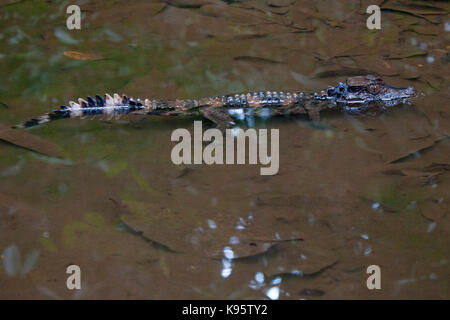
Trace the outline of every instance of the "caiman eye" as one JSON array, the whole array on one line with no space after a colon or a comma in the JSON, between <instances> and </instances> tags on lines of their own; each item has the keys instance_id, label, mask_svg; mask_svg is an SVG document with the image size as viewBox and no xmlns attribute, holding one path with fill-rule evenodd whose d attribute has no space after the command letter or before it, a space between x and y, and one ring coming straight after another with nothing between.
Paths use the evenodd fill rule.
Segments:
<instances>
[{"instance_id":1,"label":"caiman eye","mask_svg":"<svg viewBox=\"0 0 450 320\"><path fill-rule=\"evenodd\" d=\"M351 93L356 93L360 91L361 89L361 87L357 86L351 86L349 87L348 88L348 92Z\"/></svg>"},{"instance_id":2,"label":"caiman eye","mask_svg":"<svg viewBox=\"0 0 450 320\"><path fill-rule=\"evenodd\" d=\"M376 84L374 85L369 85L368 87L368 91L372 94L376 94L380 91L381 87L380 85Z\"/></svg>"},{"instance_id":3,"label":"caiman eye","mask_svg":"<svg viewBox=\"0 0 450 320\"><path fill-rule=\"evenodd\" d=\"M327 90L327 94L328 96L332 96L335 95L335 91L336 91L334 87L329 87Z\"/></svg>"}]
</instances>

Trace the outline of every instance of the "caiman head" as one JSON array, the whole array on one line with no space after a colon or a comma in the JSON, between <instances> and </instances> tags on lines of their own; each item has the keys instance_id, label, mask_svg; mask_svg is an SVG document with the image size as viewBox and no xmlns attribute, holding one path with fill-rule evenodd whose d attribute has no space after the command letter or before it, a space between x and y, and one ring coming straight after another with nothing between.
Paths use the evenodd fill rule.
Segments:
<instances>
[{"instance_id":1,"label":"caiman head","mask_svg":"<svg viewBox=\"0 0 450 320\"><path fill-rule=\"evenodd\" d=\"M331 100L336 103L345 105L351 108L356 107L362 107L369 104L379 104L385 106L392 106L402 102L407 102L409 97L410 98L416 95L416 91L414 87L398 88L393 87L385 83L381 77L373 75L368 75L364 76L349 77L345 83L340 82L336 87L329 87L322 95L323 98L327 100Z\"/></svg>"}]
</instances>

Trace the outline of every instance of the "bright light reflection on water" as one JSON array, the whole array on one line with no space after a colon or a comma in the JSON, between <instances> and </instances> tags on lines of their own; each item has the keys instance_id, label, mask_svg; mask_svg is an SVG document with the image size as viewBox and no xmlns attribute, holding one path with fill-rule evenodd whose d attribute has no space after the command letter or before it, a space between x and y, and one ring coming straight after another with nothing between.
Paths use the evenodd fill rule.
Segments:
<instances>
[{"instance_id":1,"label":"bright light reflection on water","mask_svg":"<svg viewBox=\"0 0 450 320\"><path fill-rule=\"evenodd\" d=\"M222 266L221 275L223 278L227 278L231 275L232 271L232 267L231 260L223 259L222 260Z\"/></svg>"},{"instance_id":2,"label":"bright light reflection on water","mask_svg":"<svg viewBox=\"0 0 450 320\"><path fill-rule=\"evenodd\" d=\"M269 289L266 292L267 297L268 297L272 300L278 300L279 296L279 291L281 290L277 287L273 287Z\"/></svg>"},{"instance_id":3,"label":"bright light reflection on water","mask_svg":"<svg viewBox=\"0 0 450 320\"><path fill-rule=\"evenodd\" d=\"M232 244L239 244L240 242L239 238L236 236L232 236L231 238L230 236L229 243Z\"/></svg>"},{"instance_id":4,"label":"bright light reflection on water","mask_svg":"<svg viewBox=\"0 0 450 320\"><path fill-rule=\"evenodd\" d=\"M259 284L263 284L264 282L264 274L261 272L257 272L255 275L255 281Z\"/></svg>"},{"instance_id":5,"label":"bright light reflection on water","mask_svg":"<svg viewBox=\"0 0 450 320\"><path fill-rule=\"evenodd\" d=\"M226 259L230 260L234 258L234 254L233 250L229 247L225 247L223 251L224 255Z\"/></svg>"},{"instance_id":6,"label":"bright light reflection on water","mask_svg":"<svg viewBox=\"0 0 450 320\"><path fill-rule=\"evenodd\" d=\"M224 278L226 278L230 276L232 272L232 263L231 261L234 257L234 253L230 247L225 247L223 250L223 252L225 257L226 258L222 259L222 265L221 276Z\"/></svg>"},{"instance_id":7,"label":"bright light reflection on water","mask_svg":"<svg viewBox=\"0 0 450 320\"><path fill-rule=\"evenodd\" d=\"M215 221L210 219L208 219L207 222L210 229L216 229L217 226L216 225Z\"/></svg>"},{"instance_id":8,"label":"bright light reflection on water","mask_svg":"<svg viewBox=\"0 0 450 320\"><path fill-rule=\"evenodd\" d=\"M280 277L275 277L271 282L272 285L277 285L281 284L282 280L282 278Z\"/></svg>"}]
</instances>

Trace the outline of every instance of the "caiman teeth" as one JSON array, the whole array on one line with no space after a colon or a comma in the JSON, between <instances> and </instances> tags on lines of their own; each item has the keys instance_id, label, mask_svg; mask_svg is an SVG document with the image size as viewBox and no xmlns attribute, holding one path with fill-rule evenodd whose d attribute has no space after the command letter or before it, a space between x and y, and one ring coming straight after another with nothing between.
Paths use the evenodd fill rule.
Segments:
<instances>
[{"instance_id":1,"label":"caiman teeth","mask_svg":"<svg viewBox=\"0 0 450 320\"><path fill-rule=\"evenodd\" d=\"M80 108L80 105L76 103L73 101L69 101L69 104L71 108L76 109Z\"/></svg>"},{"instance_id":2,"label":"caiman teeth","mask_svg":"<svg viewBox=\"0 0 450 320\"><path fill-rule=\"evenodd\" d=\"M121 97L116 93L114 93L114 104L116 105L120 105L122 101Z\"/></svg>"},{"instance_id":3,"label":"caiman teeth","mask_svg":"<svg viewBox=\"0 0 450 320\"><path fill-rule=\"evenodd\" d=\"M114 100L112 96L107 93L106 92L105 97L106 105L109 106L114 106Z\"/></svg>"}]
</instances>

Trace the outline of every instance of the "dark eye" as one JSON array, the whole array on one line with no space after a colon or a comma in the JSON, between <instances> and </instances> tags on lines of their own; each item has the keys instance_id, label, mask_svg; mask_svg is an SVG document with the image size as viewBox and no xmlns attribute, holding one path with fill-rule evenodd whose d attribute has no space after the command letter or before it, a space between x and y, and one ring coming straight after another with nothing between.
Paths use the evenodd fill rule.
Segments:
<instances>
[{"instance_id":1,"label":"dark eye","mask_svg":"<svg viewBox=\"0 0 450 320\"><path fill-rule=\"evenodd\" d=\"M333 87L329 87L327 90L327 95L329 96L333 96L335 93L335 88Z\"/></svg>"},{"instance_id":2,"label":"dark eye","mask_svg":"<svg viewBox=\"0 0 450 320\"><path fill-rule=\"evenodd\" d=\"M369 85L368 87L368 91L372 94L377 94L380 90L381 89L380 85L374 84L376 85Z\"/></svg>"},{"instance_id":3,"label":"dark eye","mask_svg":"<svg viewBox=\"0 0 450 320\"><path fill-rule=\"evenodd\" d=\"M351 93L356 93L360 91L361 89L361 87L357 86L351 86L348 88L348 92Z\"/></svg>"}]
</instances>

